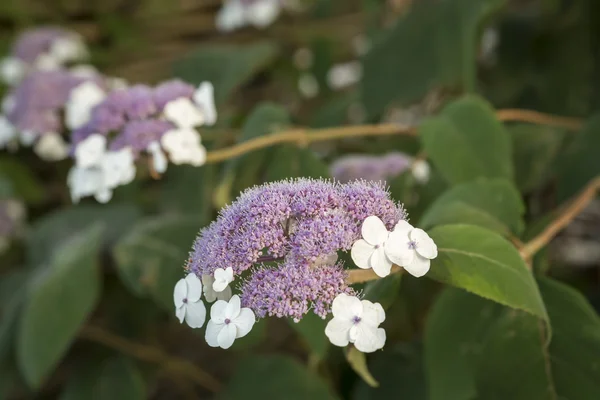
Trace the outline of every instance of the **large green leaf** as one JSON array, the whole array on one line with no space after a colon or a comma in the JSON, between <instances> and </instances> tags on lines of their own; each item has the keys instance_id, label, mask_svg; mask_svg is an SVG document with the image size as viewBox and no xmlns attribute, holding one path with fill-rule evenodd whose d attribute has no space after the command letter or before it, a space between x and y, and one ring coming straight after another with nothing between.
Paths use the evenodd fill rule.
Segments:
<instances>
[{"instance_id":1,"label":"large green leaf","mask_svg":"<svg viewBox=\"0 0 600 400\"><path fill-rule=\"evenodd\" d=\"M600 161L596 149L600 148L600 115L596 115L589 120L582 131L578 133L564 158L559 166L558 191L559 200L566 200L580 190L592 179L600 174Z\"/></svg>"},{"instance_id":2,"label":"large green leaf","mask_svg":"<svg viewBox=\"0 0 600 400\"><path fill-rule=\"evenodd\" d=\"M600 348L600 320L595 312L581 295L564 284L544 278L538 282L548 310L552 327L552 340L548 346L546 325L540 320L524 312L505 308L486 300L455 289L449 289L440 296L429 317L426 333L426 354L428 377L432 400L452 398L458 400L475 399L563 399L576 400L595 399L600 396L600 370L597 365Z\"/></svg>"},{"instance_id":3,"label":"large green leaf","mask_svg":"<svg viewBox=\"0 0 600 400\"><path fill-rule=\"evenodd\" d=\"M6 359L14 345L19 318L21 313L26 294L22 289L26 285L28 276L27 272L23 270L15 270L0 277L0 365Z\"/></svg>"},{"instance_id":4,"label":"large green leaf","mask_svg":"<svg viewBox=\"0 0 600 400\"><path fill-rule=\"evenodd\" d=\"M213 83L215 90L215 96L217 103L224 103L235 90L275 60L278 53L278 48L275 43L268 41L262 41L244 45L216 45L200 48L189 54L174 65L174 74L186 81L196 85L204 81L209 81Z\"/></svg>"},{"instance_id":5,"label":"large green leaf","mask_svg":"<svg viewBox=\"0 0 600 400\"><path fill-rule=\"evenodd\" d=\"M419 128L419 133L426 153L442 175L451 184L462 183L482 177L487 178L504 178L512 181L513 175L511 144L509 136L506 130L496 118L493 109L484 101L474 96L466 96L446 106L440 115L424 121Z\"/></svg>"},{"instance_id":6,"label":"large green leaf","mask_svg":"<svg viewBox=\"0 0 600 400\"><path fill-rule=\"evenodd\" d=\"M170 311L172 307L172 293L174 285L184 274L183 268L186 263L193 241L201 226L198 218L187 216L168 216L170 217L149 218L138 222L126 236L113 248L119 275L128 288L138 295L152 297L163 307Z\"/></svg>"},{"instance_id":7,"label":"large green leaf","mask_svg":"<svg viewBox=\"0 0 600 400\"><path fill-rule=\"evenodd\" d=\"M471 91L475 91L476 73L476 50L482 22L503 4L505 0L456 0L432 3L425 1L414 2L409 13L400 18L388 34L376 43L366 56L364 63L364 73L362 99L370 116L378 115L393 102L405 105L420 99L433 87L444 86Z\"/></svg>"},{"instance_id":8,"label":"large green leaf","mask_svg":"<svg viewBox=\"0 0 600 400\"><path fill-rule=\"evenodd\" d=\"M146 399L145 384L140 371L132 361L123 357L114 357L104 361L98 365L84 366L73 373L60 396L60 400L79 400L83 399L106 400L116 400L120 399L135 400L142 400Z\"/></svg>"},{"instance_id":9,"label":"large green leaf","mask_svg":"<svg viewBox=\"0 0 600 400\"><path fill-rule=\"evenodd\" d=\"M336 397L323 381L317 376L307 370L303 366L292 359L282 356L253 356L239 362L224 392L220 398L229 400L246 399L293 400L304 400L309 399L314 400L335 399Z\"/></svg>"},{"instance_id":10,"label":"large green leaf","mask_svg":"<svg viewBox=\"0 0 600 400\"><path fill-rule=\"evenodd\" d=\"M518 190L509 181L502 179L479 179L472 182L464 183L453 187L437 199L424 214L420 221L419 226L425 229L438 225L457 223L467 223L483 227L505 235L512 233L518 235L524 230L523 216L525 208Z\"/></svg>"},{"instance_id":11,"label":"large green leaf","mask_svg":"<svg viewBox=\"0 0 600 400\"><path fill-rule=\"evenodd\" d=\"M438 246L438 257L432 261L431 269L427 276L441 282L461 288L485 298L516 309L524 310L543 319L547 319L547 314L534 278L516 249L505 239L496 233L486 229L471 225L445 225L434 228L429 234Z\"/></svg>"},{"instance_id":12,"label":"large green leaf","mask_svg":"<svg viewBox=\"0 0 600 400\"><path fill-rule=\"evenodd\" d=\"M105 227L104 234L100 241L107 246L113 245L123 233L127 231L131 226L141 215L141 210L132 205L84 205L56 211L36 221L27 239L28 249L27 255L31 266L35 266L46 262L59 247L63 243L71 238L76 237L95 223L102 223Z\"/></svg>"},{"instance_id":13,"label":"large green leaf","mask_svg":"<svg viewBox=\"0 0 600 400\"><path fill-rule=\"evenodd\" d=\"M517 186L524 192L528 192L539 188L547 182L555 171L556 159L563 144L566 132L544 126L528 124L517 124L507 128L512 139L513 155L515 170L515 178Z\"/></svg>"},{"instance_id":14,"label":"large green leaf","mask_svg":"<svg viewBox=\"0 0 600 400\"><path fill-rule=\"evenodd\" d=\"M98 256L103 232L100 225L94 225L59 247L48 265L40 269L36 277L28 285L26 302L21 316L17 344L17 360L21 371L28 384L33 388L38 388L67 351L77 332L95 306L100 290L100 275L98 269Z\"/></svg>"}]
</instances>

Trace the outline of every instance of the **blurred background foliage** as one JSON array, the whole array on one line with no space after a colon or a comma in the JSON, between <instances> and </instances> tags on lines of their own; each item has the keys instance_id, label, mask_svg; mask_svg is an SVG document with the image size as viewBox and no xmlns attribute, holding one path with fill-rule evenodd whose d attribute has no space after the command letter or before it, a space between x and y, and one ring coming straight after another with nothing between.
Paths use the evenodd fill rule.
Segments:
<instances>
[{"instance_id":1,"label":"blurred background foliage","mask_svg":"<svg viewBox=\"0 0 600 400\"><path fill-rule=\"evenodd\" d=\"M526 240L546 226L556 208L600 173L600 119L593 117L600 106L600 2L589 0L306 0L304 12L286 14L266 30L244 29L224 35L213 24L220 0L10 0L0 2L0 49L5 53L18 32L32 26L58 24L81 32L92 49L92 64L102 71L135 82L155 83L175 75L195 84L209 79L215 86L220 119L216 127L201 133L209 151L296 126L319 128L362 123L421 123L420 138L408 136L346 139L309 146L278 145L203 168L173 167L158 181L145 176L118 190L108 206L88 200L72 206L65 183L70 162L44 163L28 150L0 154L0 194L3 199L18 199L26 205L26 222L0 258L0 399L190 399L194 398L253 399L538 399L567 398L571 400L600 398L600 325L596 311L600 306L599 212L594 204L533 261L535 269L577 287L578 293L544 277L538 281L555 331L549 355L540 353L539 319L427 279L393 276L363 286L365 297L382 303L387 310L385 350L368 356L368 370L379 387L370 386L365 360L354 361L361 380L346 361L353 356L331 346L323 333L325 322L310 316L298 324L276 319L263 320L230 351L209 348L200 334L175 322L171 296L196 233L244 189L262 182L298 176L329 177L329 162L347 153L382 154L392 149L416 155L423 149L434 164L428 184L420 185L408 171L388 182L395 198L404 202L412 219L427 228L450 223L469 223ZM490 108L526 108L587 120L579 133L538 125L497 122ZM362 65L362 81L340 91L328 86L328 73L335 64L356 60ZM304 97L297 83L304 74L311 74L319 90L316 96ZM548 359L552 359L553 376L543 371ZM525 353L531 356L527 365L518 363ZM506 340L511 333L518 332L519 341ZM311 62L301 62L308 48Z\"/></svg>"}]
</instances>

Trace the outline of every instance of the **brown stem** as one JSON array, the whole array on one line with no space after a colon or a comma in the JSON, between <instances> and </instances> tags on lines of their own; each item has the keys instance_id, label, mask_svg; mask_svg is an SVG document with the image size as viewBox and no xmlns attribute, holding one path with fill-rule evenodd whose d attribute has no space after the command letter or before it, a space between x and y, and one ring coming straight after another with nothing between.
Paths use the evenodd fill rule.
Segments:
<instances>
[{"instance_id":1,"label":"brown stem","mask_svg":"<svg viewBox=\"0 0 600 400\"><path fill-rule=\"evenodd\" d=\"M525 244L521 250L521 254L524 259L528 260L532 257L545 246L563 229L576 217L580 214L595 197L600 187L600 177L596 177L572 200L562 207L558 217L539 234L531 240Z\"/></svg>"},{"instance_id":2,"label":"brown stem","mask_svg":"<svg viewBox=\"0 0 600 400\"><path fill-rule=\"evenodd\" d=\"M362 283L374 280L381 279L372 269L354 269L349 271L346 280L346 284L353 284ZM404 270L401 267L394 265L392 267L391 274L400 273Z\"/></svg>"},{"instance_id":3,"label":"brown stem","mask_svg":"<svg viewBox=\"0 0 600 400\"><path fill-rule=\"evenodd\" d=\"M568 117L556 116L535 111L518 109L504 109L496 111L496 115L500 121L509 122L526 122L540 125L544 125L576 131L581 130L583 123L582 119Z\"/></svg>"},{"instance_id":4,"label":"brown stem","mask_svg":"<svg viewBox=\"0 0 600 400\"><path fill-rule=\"evenodd\" d=\"M130 356L146 362L158 364L162 366L167 370L180 376L185 376L197 384L213 393L219 392L222 386L220 382L214 377L191 362L171 356L160 349L130 341L96 326L85 326L80 332L79 337L85 339L96 342L117 350Z\"/></svg>"}]
</instances>

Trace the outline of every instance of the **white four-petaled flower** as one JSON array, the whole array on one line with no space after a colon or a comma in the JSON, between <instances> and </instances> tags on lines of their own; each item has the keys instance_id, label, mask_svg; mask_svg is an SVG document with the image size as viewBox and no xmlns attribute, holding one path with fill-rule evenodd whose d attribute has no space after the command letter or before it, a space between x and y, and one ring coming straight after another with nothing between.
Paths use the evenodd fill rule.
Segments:
<instances>
[{"instance_id":1,"label":"white four-petaled flower","mask_svg":"<svg viewBox=\"0 0 600 400\"><path fill-rule=\"evenodd\" d=\"M214 273L214 277L215 279L212 286L215 292L221 292L227 288L229 284L234 280L232 267L227 267L227 269L217 268Z\"/></svg>"},{"instance_id":2,"label":"white four-petaled flower","mask_svg":"<svg viewBox=\"0 0 600 400\"><path fill-rule=\"evenodd\" d=\"M418 228L415 228L406 221L400 220L396 225L393 231L389 236L389 243L393 243L386 250L389 259L396 264L403 267L407 272L416 277L420 277L426 274L430 268L430 260L436 258L438 253L436 245L426 232Z\"/></svg>"},{"instance_id":3,"label":"white four-petaled flower","mask_svg":"<svg viewBox=\"0 0 600 400\"><path fill-rule=\"evenodd\" d=\"M96 165L100 162L106 151L106 137L100 134L92 134L84 140L77 144L74 152L76 164L79 167L84 168Z\"/></svg>"},{"instance_id":4,"label":"white four-petaled flower","mask_svg":"<svg viewBox=\"0 0 600 400\"><path fill-rule=\"evenodd\" d=\"M169 154L169 158L173 163L178 165L183 164L190 164L195 166L199 166L203 165L206 159L206 149L202 146L200 136L194 129L176 129L168 131L162 136L161 141L162 146Z\"/></svg>"},{"instance_id":5,"label":"white four-petaled flower","mask_svg":"<svg viewBox=\"0 0 600 400\"><path fill-rule=\"evenodd\" d=\"M181 97L166 104L164 108L164 114L166 119L174 123L178 127L184 129L192 128L203 124L205 119L204 115L200 109L189 99L184 97Z\"/></svg>"},{"instance_id":6,"label":"white four-petaled flower","mask_svg":"<svg viewBox=\"0 0 600 400\"><path fill-rule=\"evenodd\" d=\"M147 150L150 154L152 159L152 164L154 171L160 174L166 172L168 166L168 162L166 157L158 141L153 141L148 145Z\"/></svg>"},{"instance_id":7,"label":"white four-petaled flower","mask_svg":"<svg viewBox=\"0 0 600 400\"><path fill-rule=\"evenodd\" d=\"M36 154L46 161L57 161L65 159L68 155L69 151L69 146L60 134L53 132L49 132L41 136L35 145L34 150Z\"/></svg>"},{"instance_id":8,"label":"white four-petaled flower","mask_svg":"<svg viewBox=\"0 0 600 400\"><path fill-rule=\"evenodd\" d=\"M206 308L201 300L202 290L202 284L199 278L195 274L191 273L184 278L178 281L174 289L174 302L176 310L176 315L181 324L185 320L188 325L193 328L200 328L204 324L206 317Z\"/></svg>"},{"instance_id":9,"label":"white four-petaled flower","mask_svg":"<svg viewBox=\"0 0 600 400\"><path fill-rule=\"evenodd\" d=\"M205 298L207 302L211 303L216 300L220 300L229 301L232 296L232 291L230 286L227 286L222 292L218 292L213 289L213 284L215 281L214 275L203 275L202 280Z\"/></svg>"},{"instance_id":10,"label":"white four-petaled flower","mask_svg":"<svg viewBox=\"0 0 600 400\"><path fill-rule=\"evenodd\" d=\"M198 87L193 96L193 99L195 103L200 109L203 115L204 124L210 126L214 125L217 120L217 112L216 107L214 101L214 88L211 82L202 82Z\"/></svg>"},{"instance_id":11,"label":"white four-petaled flower","mask_svg":"<svg viewBox=\"0 0 600 400\"><path fill-rule=\"evenodd\" d=\"M12 86L15 85L21 81L25 75L27 71L27 66L24 62L17 58L13 57L6 57L0 61L0 79L5 83Z\"/></svg>"},{"instance_id":12,"label":"white four-petaled flower","mask_svg":"<svg viewBox=\"0 0 600 400\"><path fill-rule=\"evenodd\" d=\"M236 338L240 338L248 334L251 330L256 320L253 311L248 308L241 308L241 304L239 296L235 295L228 302L221 300L215 302L210 311L211 318L207 325L205 338L209 346L214 347L220 347L224 349L231 347Z\"/></svg>"},{"instance_id":13,"label":"white four-petaled flower","mask_svg":"<svg viewBox=\"0 0 600 400\"><path fill-rule=\"evenodd\" d=\"M397 223L392 232L388 232L382 221L377 216L369 216L363 223L361 231L363 238L354 243L351 250L351 256L356 265L360 268L367 269L371 268L378 276L383 277L389 275L393 264L403 267L407 272L416 277L420 277L426 274L430 267L430 260L437 257L437 247L433 241L423 230L413 227L407 222L402 220Z\"/></svg>"},{"instance_id":14,"label":"white four-petaled flower","mask_svg":"<svg viewBox=\"0 0 600 400\"><path fill-rule=\"evenodd\" d=\"M65 106L65 123L68 128L72 130L80 128L88 122L93 108L104 100L106 96L105 92L95 83L90 80L79 85L72 90L69 95L69 98Z\"/></svg>"},{"instance_id":15,"label":"white four-petaled flower","mask_svg":"<svg viewBox=\"0 0 600 400\"><path fill-rule=\"evenodd\" d=\"M385 329L378 327L385 319L385 313L382 307L379 303L373 303L367 300L361 300L356 297L341 293L334 300L332 304L332 309L333 319L326 325L325 333L333 345L343 347L352 342L359 351L367 353L376 351L384 346L386 339Z\"/></svg>"}]
</instances>

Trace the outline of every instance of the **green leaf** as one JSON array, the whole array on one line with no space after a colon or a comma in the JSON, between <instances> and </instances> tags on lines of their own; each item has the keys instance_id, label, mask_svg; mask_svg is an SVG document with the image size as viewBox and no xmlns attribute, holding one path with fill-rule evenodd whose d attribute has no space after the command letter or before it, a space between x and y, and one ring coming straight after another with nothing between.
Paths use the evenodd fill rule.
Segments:
<instances>
[{"instance_id":1,"label":"green leaf","mask_svg":"<svg viewBox=\"0 0 600 400\"><path fill-rule=\"evenodd\" d=\"M516 183L520 190L524 192L529 192L539 188L546 184L555 171L555 162L564 142L565 132L545 126L528 124L518 124L507 127L509 134L512 140L513 154L513 158L515 167L515 177Z\"/></svg>"},{"instance_id":2,"label":"green leaf","mask_svg":"<svg viewBox=\"0 0 600 400\"><path fill-rule=\"evenodd\" d=\"M599 148L600 144L600 115L596 115L589 119L582 131L578 133L559 166L558 180L557 185L557 195L560 201L566 200L581 190L587 183L600 174L600 161L595 150Z\"/></svg>"},{"instance_id":3,"label":"green leaf","mask_svg":"<svg viewBox=\"0 0 600 400\"><path fill-rule=\"evenodd\" d=\"M499 235L486 229L470 225L445 225L432 229L429 234L438 247L438 257L432 261L431 269L427 276L441 282L461 288L485 298L516 309L524 310L547 321L547 314L535 281L531 273L515 248L506 240Z\"/></svg>"},{"instance_id":4,"label":"green leaf","mask_svg":"<svg viewBox=\"0 0 600 400\"><path fill-rule=\"evenodd\" d=\"M123 357L113 357L99 364L92 364L76 370L66 384L65 388L61 394L60 400L78 400L83 399L106 400L120 399L135 400L141 400L146 399L145 384L142 376L139 370L131 360Z\"/></svg>"},{"instance_id":5,"label":"green leaf","mask_svg":"<svg viewBox=\"0 0 600 400\"><path fill-rule=\"evenodd\" d=\"M357 384L351 400L379 400L383 399L416 400L428 400L427 394L422 352L420 346L403 344L390 344L385 347L384 351L377 352L369 356L369 369L377 379L380 387L374 388L362 381ZM444 400L450 400L449 396Z\"/></svg>"},{"instance_id":6,"label":"green leaf","mask_svg":"<svg viewBox=\"0 0 600 400\"><path fill-rule=\"evenodd\" d=\"M29 204L39 204L45 198L44 188L42 183L32 172L27 165L17 159L9 158L2 158L0 161L0 177L9 182L12 190L12 194L22 199Z\"/></svg>"},{"instance_id":7,"label":"green leaf","mask_svg":"<svg viewBox=\"0 0 600 400\"><path fill-rule=\"evenodd\" d=\"M503 179L478 179L476 181L460 184L447 191L435 201L425 213L419 222L419 226L425 229L438 225L457 223L466 223L483 227L505 235L512 233L519 236L524 228L523 216L525 208L519 193L512 183Z\"/></svg>"},{"instance_id":8,"label":"green leaf","mask_svg":"<svg viewBox=\"0 0 600 400\"><path fill-rule=\"evenodd\" d=\"M474 96L466 96L445 107L440 115L426 120L420 125L419 130L424 150L442 175L451 184L458 184L482 177L487 178L504 178L512 181L513 175L513 170L510 138L506 130L496 118L493 109L484 101Z\"/></svg>"},{"instance_id":9,"label":"green leaf","mask_svg":"<svg viewBox=\"0 0 600 400\"><path fill-rule=\"evenodd\" d=\"M230 400L245 399L296 400L304 400L308 399L315 400L333 399L337 398L322 380L292 359L277 355L269 356L255 355L239 362L228 384L220 398Z\"/></svg>"},{"instance_id":10,"label":"green leaf","mask_svg":"<svg viewBox=\"0 0 600 400\"><path fill-rule=\"evenodd\" d=\"M103 246L112 246L131 226L141 215L141 210L131 205L83 205L53 212L36 221L27 239L29 264L35 266L46 262L65 241L78 236L92 225L100 222L106 227L101 241Z\"/></svg>"},{"instance_id":11,"label":"green leaf","mask_svg":"<svg viewBox=\"0 0 600 400\"><path fill-rule=\"evenodd\" d=\"M22 289L27 283L28 274L23 270L17 270L0 277L0 365L5 361L10 354L11 349L13 349L17 332L17 328L26 295Z\"/></svg>"},{"instance_id":12,"label":"green leaf","mask_svg":"<svg viewBox=\"0 0 600 400\"><path fill-rule=\"evenodd\" d=\"M160 205L162 210L167 213L173 213L185 215L195 215L200 218L203 224L207 224L212 217L212 199L213 191L217 181L217 169L215 165L205 165L200 168L187 165L170 165L160 184Z\"/></svg>"},{"instance_id":13,"label":"green leaf","mask_svg":"<svg viewBox=\"0 0 600 400\"><path fill-rule=\"evenodd\" d=\"M329 348L330 341L324 333L327 321L322 319L314 313L308 312L298 323L294 322L290 319L288 319L289 323L298 333L306 344L310 351L312 356L317 360L322 360L324 359Z\"/></svg>"},{"instance_id":14,"label":"green leaf","mask_svg":"<svg viewBox=\"0 0 600 400\"><path fill-rule=\"evenodd\" d=\"M272 157L269 161L266 177L266 181L275 181L288 178L301 177L326 178L330 176L328 167L323 161L318 158L314 152L307 148L299 148L293 145L288 144L277 147L272 153Z\"/></svg>"},{"instance_id":15,"label":"green leaf","mask_svg":"<svg viewBox=\"0 0 600 400\"><path fill-rule=\"evenodd\" d=\"M210 81L214 84L216 103L223 104L237 88L245 83L275 60L280 50L274 42L265 41L242 45L216 45L199 48L174 64L174 75L192 84L197 85L204 81Z\"/></svg>"},{"instance_id":16,"label":"green leaf","mask_svg":"<svg viewBox=\"0 0 600 400\"><path fill-rule=\"evenodd\" d=\"M201 226L197 217L189 216L171 216L169 217L149 218L139 221L123 239L115 247L113 252L117 265L117 270L122 280L129 289L139 296L150 296L167 311L173 307L172 293L174 285L184 274L184 267L187 261L192 244Z\"/></svg>"},{"instance_id":17,"label":"green leaf","mask_svg":"<svg viewBox=\"0 0 600 400\"><path fill-rule=\"evenodd\" d=\"M371 387L377 388L379 385L378 381L373 377L368 368L365 354L359 351L352 345L345 353L347 361L351 367L362 379L366 383Z\"/></svg>"},{"instance_id":18,"label":"green leaf","mask_svg":"<svg viewBox=\"0 0 600 400\"><path fill-rule=\"evenodd\" d=\"M414 2L409 13L399 19L389 33L376 43L366 56L364 62L364 76L362 88L362 101L365 105L369 116L375 116L382 113L391 103L396 102L401 105L407 105L420 99L433 87L444 86L471 91L475 91L476 73L476 52L482 22L503 4L505 0L457 0L436 3L424 2Z\"/></svg>"},{"instance_id":19,"label":"green leaf","mask_svg":"<svg viewBox=\"0 0 600 400\"><path fill-rule=\"evenodd\" d=\"M289 113L281 106L271 103L263 103L255 107L246 120L243 126L240 143L257 137L266 136L273 133L287 128L290 124L290 120ZM245 189L254 185L261 181L261 175L270 157L272 149L268 148L250 153L229 161L226 165L226 171L234 171L235 175L235 180L232 187L232 192L234 196Z\"/></svg>"},{"instance_id":20,"label":"green leaf","mask_svg":"<svg viewBox=\"0 0 600 400\"><path fill-rule=\"evenodd\" d=\"M383 308L387 310L394 302L400 293L400 287L402 274L393 274L384 278L369 282L365 285L364 292L364 299L375 303L376 302L381 304Z\"/></svg>"},{"instance_id":21,"label":"green leaf","mask_svg":"<svg viewBox=\"0 0 600 400\"><path fill-rule=\"evenodd\" d=\"M27 383L34 389L39 388L49 374L67 351L77 332L95 306L100 290L100 277L98 269L98 256L103 232L100 225L94 225L60 247L55 253L48 266L40 270L38 276L28 284L27 297L21 317L16 351L18 364Z\"/></svg>"},{"instance_id":22,"label":"green leaf","mask_svg":"<svg viewBox=\"0 0 600 400\"><path fill-rule=\"evenodd\" d=\"M593 309L579 293L561 283L544 278L539 281L540 290L546 303L553 331L551 343L547 344L548 335L545 323L529 314L499 306L487 300L453 289L448 290L440 296L429 317L426 333L426 354L428 375L432 400L453 398L457 400L478 399L596 399L600 394L600 369L597 362L600 351L600 320Z\"/></svg>"}]
</instances>

